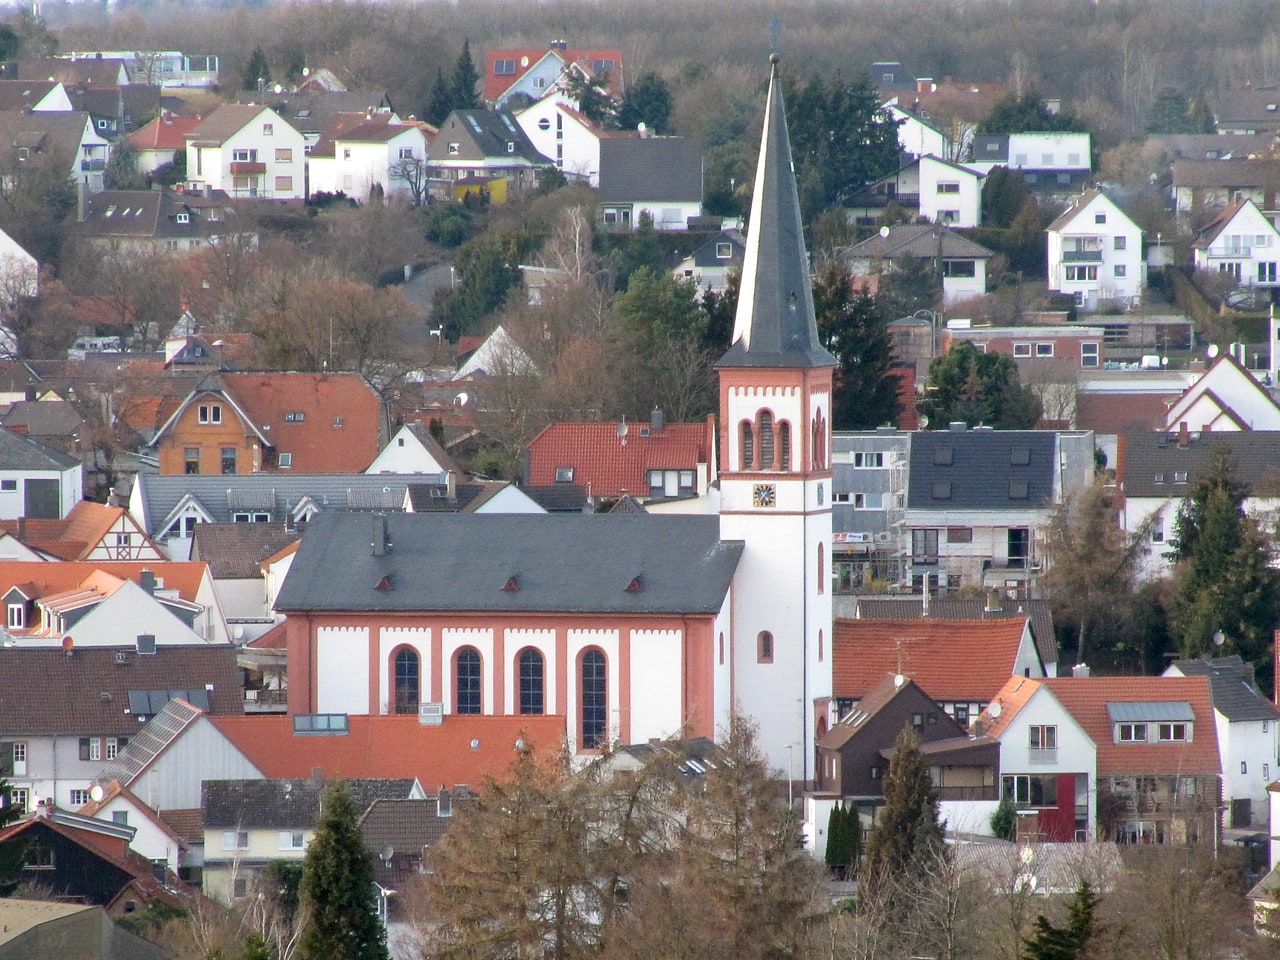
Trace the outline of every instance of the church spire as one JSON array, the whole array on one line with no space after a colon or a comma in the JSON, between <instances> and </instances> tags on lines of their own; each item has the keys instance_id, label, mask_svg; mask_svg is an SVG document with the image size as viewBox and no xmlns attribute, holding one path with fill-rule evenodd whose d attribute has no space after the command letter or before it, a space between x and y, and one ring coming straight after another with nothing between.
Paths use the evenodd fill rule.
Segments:
<instances>
[{"instance_id":1,"label":"church spire","mask_svg":"<svg viewBox=\"0 0 1280 960\"><path fill-rule=\"evenodd\" d=\"M818 340L810 277L776 53L770 55L771 71L761 148L755 177L742 278L731 347L719 361L718 367L752 367L795 368L834 366L836 362Z\"/></svg>"}]
</instances>

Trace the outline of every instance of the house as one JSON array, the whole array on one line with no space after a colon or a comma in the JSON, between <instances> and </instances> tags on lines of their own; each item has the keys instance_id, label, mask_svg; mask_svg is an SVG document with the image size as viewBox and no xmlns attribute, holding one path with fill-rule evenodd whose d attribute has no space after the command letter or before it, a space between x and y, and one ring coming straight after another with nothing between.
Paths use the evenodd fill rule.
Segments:
<instances>
[{"instance_id":1,"label":"house","mask_svg":"<svg viewBox=\"0 0 1280 960\"><path fill-rule=\"evenodd\" d=\"M82 500L62 520L22 518L0 522L0 529L48 559L76 561L120 560L127 561L161 561L167 558L124 508Z\"/></svg>"},{"instance_id":2,"label":"house","mask_svg":"<svg viewBox=\"0 0 1280 960\"><path fill-rule=\"evenodd\" d=\"M948 133L920 112L901 108L897 102L890 101L885 107L897 125L898 141L903 154L912 160L928 156L949 160L954 157L954 146Z\"/></svg>"},{"instance_id":3,"label":"house","mask_svg":"<svg viewBox=\"0 0 1280 960\"><path fill-rule=\"evenodd\" d=\"M0 956L0 960L26 960L33 957L57 955L65 956L63 946L68 940L76 944L77 956L89 960L117 960L126 956L132 960L168 960L164 949L118 926L100 906L10 898L0 899Z\"/></svg>"},{"instance_id":4,"label":"house","mask_svg":"<svg viewBox=\"0 0 1280 960\"><path fill-rule=\"evenodd\" d=\"M229 621L272 621L263 562L300 539L301 533L297 526L283 523L213 523L197 523L192 533L190 557L193 562L207 563L221 606ZM238 624L243 635L246 630L253 631L252 625Z\"/></svg>"},{"instance_id":5,"label":"house","mask_svg":"<svg viewBox=\"0 0 1280 960\"><path fill-rule=\"evenodd\" d=\"M1130 533L1146 528L1152 545L1143 562L1142 577L1153 579L1167 575L1171 566L1167 544L1174 538L1177 514L1200 474L1207 469L1218 449L1230 451L1236 480L1246 487L1245 511L1254 516L1280 507L1274 493L1275 464L1280 461L1280 431L1248 431L1205 433L1180 427L1175 434L1163 431L1131 433L1121 436L1117 462L1117 482L1123 495L1121 519L1124 529Z\"/></svg>"},{"instance_id":6,"label":"house","mask_svg":"<svg viewBox=\"0 0 1280 960\"><path fill-rule=\"evenodd\" d=\"M455 110L443 122L430 147L430 171L433 179L456 183L472 177L506 181L507 187L518 191L534 188L540 170L554 167L554 161L539 152L517 122L513 114L507 111Z\"/></svg>"},{"instance_id":7,"label":"house","mask_svg":"<svg viewBox=\"0 0 1280 960\"><path fill-rule=\"evenodd\" d=\"M1250 199L1274 224L1280 211L1277 189L1280 184L1280 159L1269 157L1247 157L1215 160L1175 160L1172 169L1172 189L1176 212L1180 215L1206 210L1218 210L1237 200Z\"/></svg>"},{"instance_id":8,"label":"house","mask_svg":"<svg viewBox=\"0 0 1280 960\"><path fill-rule=\"evenodd\" d=\"M1063 677L1041 681L1097 746L1097 837L1121 843L1199 844L1214 850L1219 841L1222 780L1209 677Z\"/></svg>"},{"instance_id":9,"label":"house","mask_svg":"<svg viewBox=\"0 0 1280 960\"><path fill-rule=\"evenodd\" d=\"M135 83L157 84L167 88L202 88L217 87L219 80L219 61L217 56L201 55L186 55L179 51L133 50L115 51L105 50L85 50L60 54L55 60L62 61L91 62L101 60L122 62L131 81ZM38 76L47 76L47 70L36 71Z\"/></svg>"},{"instance_id":10,"label":"house","mask_svg":"<svg viewBox=\"0 0 1280 960\"><path fill-rule=\"evenodd\" d=\"M308 154L325 134L343 126L365 121L400 122L385 91L374 90L342 91L328 90L309 84L292 91L272 89L234 92L233 98L235 102L247 105L261 105L269 107L303 136L305 143L304 151Z\"/></svg>"},{"instance_id":11,"label":"house","mask_svg":"<svg viewBox=\"0 0 1280 960\"><path fill-rule=\"evenodd\" d=\"M621 50L612 49L570 49L564 40L552 41L549 48L506 48L490 50L487 54L482 96L487 103L498 109L526 98L531 101L540 100L557 87L565 74L571 70L586 78L591 78L602 84L605 91L617 100L623 93L623 62Z\"/></svg>"},{"instance_id":12,"label":"house","mask_svg":"<svg viewBox=\"0 0 1280 960\"><path fill-rule=\"evenodd\" d=\"M227 475L290 470L300 473L363 471L373 461L386 439L385 409L380 395L362 375L351 373L244 373L222 372L208 375L186 398L147 446L157 452L161 473L191 475L210 474Z\"/></svg>"},{"instance_id":13,"label":"house","mask_svg":"<svg viewBox=\"0 0 1280 960\"><path fill-rule=\"evenodd\" d=\"M243 229L237 222L237 211L226 192L209 189L201 192L169 190L105 190L88 199L68 226L69 239L104 251L119 249L179 256L189 255L217 246L220 236L239 232ZM256 229L251 236L256 240Z\"/></svg>"},{"instance_id":14,"label":"house","mask_svg":"<svg viewBox=\"0 0 1280 960\"><path fill-rule=\"evenodd\" d=\"M1276 136L1269 134L1244 134L1207 133L1203 134L1154 134L1147 137L1146 143L1158 148L1168 160L1204 160L1237 159L1263 155L1269 152L1276 142Z\"/></svg>"},{"instance_id":15,"label":"house","mask_svg":"<svg viewBox=\"0 0 1280 960\"><path fill-rule=\"evenodd\" d=\"M90 790L105 762L112 761L173 696L187 695L215 713L242 713L243 694L234 651L228 646L172 647L156 646L153 653L140 653L134 644L98 648L78 646L69 654L60 648L0 648L0 668L5 673L5 695L0 701L0 733L14 804L31 811L39 804L77 809L90 801Z\"/></svg>"},{"instance_id":16,"label":"house","mask_svg":"<svg viewBox=\"0 0 1280 960\"><path fill-rule=\"evenodd\" d=\"M867 595L852 597L852 618L893 619L936 618L942 620L983 620L1027 617L1036 649L1047 676L1056 676L1060 651L1055 632L1050 601L1043 599L1023 599L1013 602L1002 597L999 591L992 591L984 598L941 596L920 596L886 595ZM845 618L849 604L837 600L838 616Z\"/></svg>"},{"instance_id":17,"label":"house","mask_svg":"<svg viewBox=\"0 0 1280 960\"><path fill-rule=\"evenodd\" d=\"M68 639L79 646L135 645L139 635L153 636L158 645L228 643L225 621L204 564L162 562L94 561L42 561L7 560L0 563L0 594L6 607L6 638L24 647L63 647Z\"/></svg>"},{"instance_id":18,"label":"house","mask_svg":"<svg viewBox=\"0 0 1280 960\"><path fill-rule=\"evenodd\" d=\"M850 198L846 204L848 215L861 223L873 223L883 215L884 208L891 204L903 209L914 218L960 228L980 226L982 181L985 175L962 165L933 155L912 157L896 172L880 179Z\"/></svg>"},{"instance_id":19,"label":"house","mask_svg":"<svg viewBox=\"0 0 1280 960\"><path fill-rule=\"evenodd\" d=\"M703 244L675 268L673 275L678 279L694 283L700 291L707 289L721 295L728 286L730 277L742 269L745 253L745 239L742 232L736 229L724 229L719 235Z\"/></svg>"},{"instance_id":20,"label":"house","mask_svg":"<svg viewBox=\"0 0 1280 960\"><path fill-rule=\"evenodd\" d=\"M445 834L453 822L455 805L463 806L469 801L470 793L441 787L439 793L420 799L375 799L361 815L359 826L365 849L374 855L375 881L383 891L406 893L406 887L420 880L430 863L431 849ZM398 908L406 896L383 898L392 924L403 919L407 911ZM395 940L389 928L389 941Z\"/></svg>"},{"instance_id":21,"label":"house","mask_svg":"<svg viewBox=\"0 0 1280 960\"><path fill-rule=\"evenodd\" d=\"M115 57L72 58L54 57L39 58L24 58L6 65L7 71L13 78L10 82L29 82L37 80L46 80L74 87L116 87L130 84L130 78L123 58ZM139 78L139 84L148 82Z\"/></svg>"},{"instance_id":22,"label":"house","mask_svg":"<svg viewBox=\"0 0 1280 960\"><path fill-rule=\"evenodd\" d=\"M876 431L854 432L841 431L833 434L831 505L833 530L832 561L833 590L837 595L850 593L857 587L875 580L897 582L904 578L904 570L901 558L902 521L905 504L908 454L911 433L882 428Z\"/></svg>"},{"instance_id":23,"label":"house","mask_svg":"<svg viewBox=\"0 0 1280 960\"><path fill-rule=\"evenodd\" d=\"M104 172L110 149L109 141L97 133L88 113L73 111L50 111L28 112L20 110L0 111L0 146L19 162L55 156L59 162L65 163L68 175L74 183L83 185L90 195L104 189Z\"/></svg>"},{"instance_id":24,"label":"house","mask_svg":"<svg viewBox=\"0 0 1280 960\"><path fill-rule=\"evenodd\" d=\"M7 429L0 429L0 519L6 520L20 518L58 519L66 516L81 498L83 491L83 467L80 460Z\"/></svg>"},{"instance_id":25,"label":"house","mask_svg":"<svg viewBox=\"0 0 1280 960\"><path fill-rule=\"evenodd\" d=\"M0 111L55 112L65 112L75 110L65 85L61 81L49 78L47 74L43 77L17 78L0 80Z\"/></svg>"},{"instance_id":26,"label":"house","mask_svg":"<svg viewBox=\"0 0 1280 960\"><path fill-rule=\"evenodd\" d=\"M21 400L7 404L7 410L0 417L0 425L14 432L27 437L72 456L82 455L82 442L86 437L87 420L77 404L60 398L55 395L43 399Z\"/></svg>"},{"instance_id":27,"label":"house","mask_svg":"<svg viewBox=\"0 0 1280 960\"><path fill-rule=\"evenodd\" d=\"M654 229L661 231L686 230L690 219L701 216L703 196L703 158L701 144L692 139L664 136L644 136L637 138L609 138L600 142L599 219L606 229L635 230L643 217L651 218Z\"/></svg>"},{"instance_id":28,"label":"house","mask_svg":"<svg viewBox=\"0 0 1280 960\"><path fill-rule=\"evenodd\" d=\"M1280 89L1274 84L1247 85L1229 88L1219 91L1212 107L1215 127L1218 134L1280 134Z\"/></svg>"},{"instance_id":29,"label":"house","mask_svg":"<svg viewBox=\"0 0 1280 960\"><path fill-rule=\"evenodd\" d=\"M467 356L451 379L455 381L465 380L477 376L537 373L536 366L526 349L499 323L490 334ZM464 394L459 397L459 406L464 406L469 398Z\"/></svg>"},{"instance_id":30,"label":"house","mask_svg":"<svg viewBox=\"0 0 1280 960\"><path fill-rule=\"evenodd\" d=\"M903 523L904 537L910 537L911 582L929 580L952 589L968 585L1026 596L1043 567L1034 532L1046 523L1051 507L1071 491L1091 483L1094 472L1094 438L1089 431L1007 431L954 429L915 433L911 439L906 506Z\"/></svg>"},{"instance_id":31,"label":"house","mask_svg":"<svg viewBox=\"0 0 1280 960\"><path fill-rule=\"evenodd\" d=\"M427 183L427 140L422 128L415 124L370 121L324 135L310 150L307 160L310 193L341 193L363 201L380 189L386 198L398 197L413 202L425 199Z\"/></svg>"},{"instance_id":32,"label":"house","mask_svg":"<svg viewBox=\"0 0 1280 960\"><path fill-rule=\"evenodd\" d=\"M551 512L536 500L528 490L506 481L491 481L457 484L454 474L449 474L443 484L411 483L408 487L405 505L405 513L450 512L479 513L524 513L541 514ZM581 493L576 512L583 512L586 505L585 490L581 487L575 487Z\"/></svg>"},{"instance_id":33,"label":"house","mask_svg":"<svg viewBox=\"0 0 1280 960\"><path fill-rule=\"evenodd\" d=\"M458 470L457 464L431 432L430 428L419 420L402 424L365 472L369 474L426 474L439 475Z\"/></svg>"},{"instance_id":34,"label":"house","mask_svg":"<svg viewBox=\"0 0 1280 960\"><path fill-rule=\"evenodd\" d=\"M817 742L819 761L815 788L859 801L859 806L873 807L883 801L883 780L891 764L884 754L891 751L903 728L910 727L920 736L922 752L928 751L934 787L941 801L998 801L999 747L993 742L970 741L967 728L941 709L932 697L918 686L908 674L887 674Z\"/></svg>"},{"instance_id":35,"label":"house","mask_svg":"<svg viewBox=\"0 0 1280 960\"><path fill-rule=\"evenodd\" d=\"M274 110L262 106L226 103L219 106L185 135L187 159L187 189L201 191L206 187L224 191L232 197L255 197L269 199L300 200L306 198L305 142L303 136Z\"/></svg>"},{"instance_id":36,"label":"house","mask_svg":"<svg viewBox=\"0 0 1280 960\"><path fill-rule=\"evenodd\" d=\"M75 812L85 816L105 820L132 828L135 832L129 843L129 849L153 864L162 864L168 873L186 880L192 876L189 862L192 846L155 810L118 782L113 781L104 787L99 786L100 793L91 789L89 802Z\"/></svg>"},{"instance_id":37,"label":"house","mask_svg":"<svg viewBox=\"0 0 1280 960\"><path fill-rule=\"evenodd\" d=\"M976 134L971 145L971 156L965 165L986 174L997 165L1020 171L1026 183L1033 191L1059 195L1078 193L1091 178L1091 137L1089 133L1028 131L1005 135Z\"/></svg>"},{"instance_id":38,"label":"house","mask_svg":"<svg viewBox=\"0 0 1280 960\"><path fill-rule=\"evenodd\" d=\"M1178 660L1169 665L1162 676L1177 677L1208 676L1222 772L1223 800L1230 813L1229 827L1242 828L1264 824L1268 815L1267 789L1278 757L1277 723L1280 719L1280 710L1259 691L1253 677L1253 665L1242 661L1238 655L1207 660Z\"/></svg>"},{"instance_id":39,"label":"house","mask_svg":"<svg viewBox=\"0 0 1280 960\"><path fill-rule=\"evenodd\" d=\"M1022 376L1033 383L1053 382L1050 378L1058 376L1069 383L1079 370L1101 369L1105 361L1106 331L1102 326L948 326L940 335L942 354L948 352L958 342L972 342L981 352L1003 354L1013 358Z\"/></svg>"},{"instance_id":40,"label":"house","mask_svg":"<svg viewBox=\"0 0 1280 960\"><path fill-rule=\"evenodd\" d=\"M1000 744L1001 798L1010 800L1017 809L1015 828L1018 842L1079 842L1096 838L1098 747L1094 740L1056 696L1046 681L1016 676L1008 679L977 719L975 730Z\"/></svg>"},{"instance_id":41,"label":"house","mask_svg":"<svg viewBox=\"0 0 1280 960\"><path fill-rule=\"evenodd\" d=\"M0 229L0 293L7 301L15 302L20 299L39 296L39 262L8 234ZM4 336L11 339L11 334L5 330Z\"/></svg>"},{"instance_id":42,"label":"house","mask_svg":"<svg viewBox=\"0 0 1280 960\"><path fill-rule=\"evenodd\" d=\"M1010 676L1044 676L1044 672L1025 616L996 620L966 621L916 618L900 620L840 619L833 624L833 690L839 715L843 718L888 674L901 673L909 677L963 728L992 700Z\"/></svg>"},{"instance_id":43,"label":"house","mask_svg":"<svg viewBox=\"0 0 1280 960\"><path fill-rule=\"evenodd\" d=\"M572 182L583 182L592 187L598 187L600 178L600 157L602 140L618 132L601 130L561 95L544 97L515 113L516 120L530 141L540 154L554 160L555 166Z\"/></svg>"},{"instance_id":44,"label":"house","mask_svg":"<svg viewBox=\"0 0 1280 960\"><path fill-rule=\"evenodd\" d=\"M1118 206L1098 189L1085 192L1047 228L1049 288L1073 297L1078 306L1092 313L1108 305L1130 308L1140 304L1146 284L1146 267L1142 248L1143 232Z\"/></svg>"},{"instance_id":45,"label":"house","mask_svg":"<svg viewBox=\"0 0 1280 960\"><path fill-rule=\"evenodd\" d=\"M993 255L992 251L953 232L942 224L896 224L877 234L839 252L840 258L847 264L856 284L862 278L873 278L893 270L894 260L907 257L941 262L944 302L951 303L986 294L987 265Z\"/></svg>"},{"instance_id":46,"label":"house","mask_svg":"<svg viewBox=\"0 0 1280 960\"><path fill-rule=\"evenodd\" d=\"M233 903L249 896L255 879L272 861L301 862L319 821L324 793L329 785L323 779L256 779L238 780L205 779L202 783L202 817L204 829L203 892L224 903ZM344 783L361 813L378 799L423 799L426 795L415 779L346 779Z\"/></svg>"},{"instance_id":47,"label":"house","mask_svg":"<svg viewBox=\"0 0 1280 960\"><path fill-rule=\"evenodd\" d=\"M194 130L202 121L201 116L183 116L161 111L160 115L126 137L126 142L136 153L136 167L139 172L149 174L161 167L174 162L180 153L185 159L186 147L186 135Z\"/></svg>"},{"instance_id":48,"label":"house","mask_svg":"<svg viewBox=\"0 0 1280 960\"><path fill-rule=\"evenodd\" d=\"M529 485L574 484L585 487L592 498L614 498L631 493L644 501L693 500L685 505L693 512L705 513L713 438L709 423L667 424L660 411L654 411L649 423L551 423L528 444L524 479Z\"/></svg>"},{"instance_id":49,"label":"house","mask_svg":"<svg viewBox=\"0 0 1280 960\"><path fill-rule=\"evenodd\" d=\"M1241 197L1233 200L1208 224L1198 232L1193 247L1193 258L1196 269L1228 274L1240 287L1260 293L1262 301L1268 303L1280 301L1280 277L1277 273L1277 263L1280 259L1280 232L1251 198Z\"/></svg>"},{"instance_id":50,"label":"house","mask_svg":"<svg viewBox=\"0 0 1280 960\"><path fill-rule=\"evenodd\" d=\"M154 116L161 110L161 91L158 86L141 84L85 86L77 85L69 88L68 93L75 109L88 113L96 132L114 143L122 136L136 129L140 118Z\"/></svg>"},{"instance_id":51,"label":"house","mask_svg":"<svg viewBox=\"0 0 1280 960\"><path fill-rule=\"evenodd\" d=\"M982 122L990 115L997 102L1009 93L1009 87L1001 82L979 82L956 80L948 77L939 81L929 78L918 78L914 90L900 91L893 99L893 103L911 115L923 118L925 122L945 131L952 146L953 153L937 154L955 160L970 155L973 139Z\"/></svg>"},{"instance_id":52,"label":"house","mask_svg":"<svg viewBox=\"0 0 1280 960\"><path fill-rule=\"evenodd\" d=\"M1246 430L1280 430L1280 407L1268 389L1228 351L1214 359L1209 367L1169 404L1160 426L1170 432L1176 432L1184 427L1193 430L1216 433ZM1280 364L1280 350L1273 363Z\"/></svg>"},{"instance_id":53,"label":"house","mask_svg":"<svg viewBox=\"0 0 1280 960\"><path fill-rule=\"evenodd\" d=\"M1076 400L1076 427L1093 430L1096 436L1121 435L1137 431L1157 429L1165 423L1169 407L1197 379L1197 372L1156 367L1136 370L1099 370L1078 377ZM1114 454L1109 452L1110 461L1114 464Z\"/></svg>"}]
</instances>

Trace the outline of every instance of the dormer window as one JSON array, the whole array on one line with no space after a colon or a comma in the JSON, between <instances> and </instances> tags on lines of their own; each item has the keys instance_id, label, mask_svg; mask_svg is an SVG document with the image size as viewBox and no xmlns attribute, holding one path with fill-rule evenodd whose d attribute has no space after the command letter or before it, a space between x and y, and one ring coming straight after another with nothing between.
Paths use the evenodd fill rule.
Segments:
<instances>
[{"instance_id":1,"label":"dormer window","mask_svg":"<svg viewBox=\"0 0 1280 960\"><path fill-rule=\"evenodd\" d=\"M185 212L176 213L175 219L178 224L188 224L190 221L189 213Z\"/></svg>"},{"instance_id":2,"label":"dormer window","mask_svg":"<svg viewBox=\"0 0 1280 960\"><path fill-rule=\"evenodd\" d=\"M9 603L7 606L7 625L8 629L26 629L26 603Z\"/></svg>"},{"instance_id":3,"label":"dormer window","mask_svg":"<svg viewBox=\"0 0 1280 960\"><path fill-rule=\"evenodd\" d=\"M569 483L573 482L574 474L574 468L571 466L558 466L555 472L555 483Z\"/></svg>"},{"instance_id":4,"label":"dormer window","mask_svg":"<svg viewBox=\"0 0 1280 960\"><path fill-rule=\"evenodd\" d=\"M516 146L514 141L507 141L506 145L507 153L511 154L515 154L515 146Z\"/></svg>"}]
</instances>

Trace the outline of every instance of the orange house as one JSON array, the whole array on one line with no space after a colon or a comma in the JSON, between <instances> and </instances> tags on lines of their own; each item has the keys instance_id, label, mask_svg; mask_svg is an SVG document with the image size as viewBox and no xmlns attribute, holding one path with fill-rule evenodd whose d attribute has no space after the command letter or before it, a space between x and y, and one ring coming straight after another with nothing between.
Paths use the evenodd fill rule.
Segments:
<instances>
[{"instance_id":1,"label":"orange house","mask_svg":"<svg viewBox=\"0 0 1280 960\"><path fill-rule=\"evenodd\" d=\"M360 473L370 465L388 437L388 422L383 399L365 378L355 373L219 373L205 377L161 427L150 445L157 453L161 474L241 474L282 471L297 473Z\"/></svg>"}]
</instances>

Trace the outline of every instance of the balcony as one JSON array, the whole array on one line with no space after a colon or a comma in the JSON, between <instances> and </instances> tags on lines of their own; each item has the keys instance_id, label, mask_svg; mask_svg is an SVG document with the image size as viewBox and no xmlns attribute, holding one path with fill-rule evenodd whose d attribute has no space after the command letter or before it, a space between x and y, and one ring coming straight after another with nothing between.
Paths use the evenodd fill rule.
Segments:
<instances>
[{"instance_id":1,"label":"balcony","mask_svg":"<svg viewBox=\"0 0 1280 960\"><path fill-rule=\"evenodd\" d=\"M1056 748L1048 749L1037 749L1031 748L1029 751L1028 761L1032 764L1052 764L1057 762L1057 752Z\"/></svg>"},{"instance_id":2,"label":"balcony","mask_svg":"<svg viewBox=\"0 0 1280 960\"><path fill-rule=\"evenodd\" d=\"M82 159L80 163L80 170L83 172L100 172L105 170L106 159Z\"/></svg>"},{"instance_id":3,"label":"balcony","mask_svg":"<svg viewBox=\"0 0 1280 960\"><path fill-rule=\"evenodd\" d=\"M940 800L978 801L992 801L999 800L999 788L993 784L989 786L944 786L936 789Z\"/></svg>"},{"instance_id":4,"label":"balcony","mask_svg":"<svg viewBox=\"0 0 1280 960\"><path fill-rule=\"evenodd\" d=\"M243 176L262 175L266 173L266 166L265 162L238 161L230 163L230 171L233 176Z\"/></svg>"},{"instance_id":5,"label":"balcony","mask_svg":"<svg viewBox=\"0 0 1280 960\"><path fill-rule=\"evenodd\" d=\"M1064 251L1062 259L1066 263L1100 263L1103 258L1103 254L1101 250L1077 250L1073 251Z\"/></svg>"}]
</instances>

